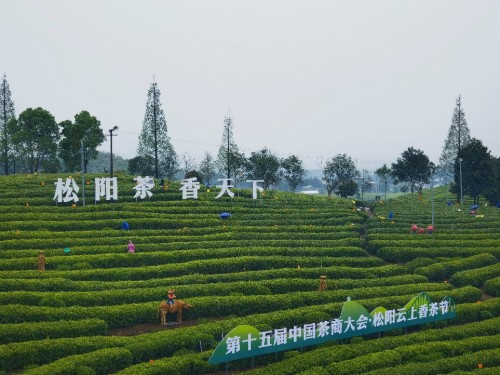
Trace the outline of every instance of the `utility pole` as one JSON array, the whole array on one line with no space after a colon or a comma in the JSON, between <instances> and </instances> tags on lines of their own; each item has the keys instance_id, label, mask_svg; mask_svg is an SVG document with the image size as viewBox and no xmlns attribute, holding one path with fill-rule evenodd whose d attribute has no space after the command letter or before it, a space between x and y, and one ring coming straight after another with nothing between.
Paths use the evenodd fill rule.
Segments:
<instances>
[{"instance_id":1,"label":"utility pole","mask_svg":"<svg viewBox=\"0 0 500 375\"><path fill-rule=\"evenodd\" d=\"M154 76L153 79L153 113L154 135L154 141L155 163L155 178L158 179L159 177L158 155L158 147L157 135L158 131L157 126L156 100L157 102L156 89L156 85L154 81Z\"/></svg>"},{"instance_id":2,"label":"utility pole","mask_svg":"<svg viewBox=\"0 0 500 375\"><path fill-rule=\"evenodd\" d=\"M227 177L229 180L230 176L230 136L229 127L228 125L227 132L227 140L228 144L227 145Z\"/></svg>"},{"instance_id":3,"label":"utility pole","mask_svg":"<svg viewBox=\"0 0 500 375\"><path fill-rule=\"evenodd\" d=\"M459 168L460 186L460 206L463 206L463 192L462 175L462 158L459 158Z\"/></svg>"},{"instance_id":4,"label":"utility pole","mask_svg":"<svg viewBox=\"0 0 500 375\"><path fill-rule=\"evenodd\" d=\"M458 103L458 143L457 156L460 155L461 149L461 118L460 120L461 112L461 97L459 94ZM462 159L460 157L459 161L460 165L460 190L461 188L460 197L460 203L462 206L462 184L461 167L461 163Z\"/></svg>"},{"instance_id":5,"label":"utility pole","mask_svg":"<svg viewBox=\"0 0 500 375\"><path fill-rule=\"evenodd\" d=\"M434 171L431 175L431 191L432 195L431 199L432 221L432 225L434 228L435 220L435 216L434 199Z\"/></svg>"},{"instance_id":6,"label":"utility pole","mask_svg":"<svg viewBox=\"0 0 500 375\"><path fill-rule=\"evenodd\" d=\"M9 171L8 166L8 146L7 139L8 141L7 134L7 113L6 108L7 110L6 91L6 83L5 74L3 77L3 104L2 102L3 116L4 122L3 126L4 128L2 129L4 133L3 136L3 141L2 139L4 149L3 154L4 152L4 172L7 176Z\"/></svg>"},{"instance_id":7,"label":"utility pole","mask_svg":"<svg viewBox=\"0 0 500 375\"><path fill-rule=\"evenodd\" d=\"M84 168L84 155L83 140L81 140L81 167L82 185L82 200L83 208L85 205L85 187Z\"/></svg>"},{"instance_id":8,"label":"utility pole","mask_svg":"<svg viewBox=\"0 0 500 375\"><path fill-rule=\"evenodd\" d=\"M112 133L119 128L117 127L119 126L114 126L113 128L109 130L110 142L110 178L113 178L113 140L112 142L113 136L115 136L117 135Z\"/></svg>"}]
</instances>

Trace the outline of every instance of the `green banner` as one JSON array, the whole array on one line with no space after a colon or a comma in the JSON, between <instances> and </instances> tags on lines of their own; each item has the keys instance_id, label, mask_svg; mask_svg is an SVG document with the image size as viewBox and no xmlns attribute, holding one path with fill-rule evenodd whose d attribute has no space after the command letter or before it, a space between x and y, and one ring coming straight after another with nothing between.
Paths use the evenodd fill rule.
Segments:
<instances>
[{"instance_id":1,"label":"green banner","mask_svg":"<svg viewBox=\"0 0 500 375\"><path fill-rule=\"evenodd\" d=\"M345 339L405 327L454 318L456 314L454 300L450 297L446 297L440 302L433 302L426 293L421 293L412 299L401 309L387 309L379 306L370 313L360 304L349 299L344 303L340 317L336 319L286 328L276 329L262 332L250 325L241 325L231 330L218 345L209 360L210 365L282 351L320 344L330 341Z\"/></svg>"}]
</instances>

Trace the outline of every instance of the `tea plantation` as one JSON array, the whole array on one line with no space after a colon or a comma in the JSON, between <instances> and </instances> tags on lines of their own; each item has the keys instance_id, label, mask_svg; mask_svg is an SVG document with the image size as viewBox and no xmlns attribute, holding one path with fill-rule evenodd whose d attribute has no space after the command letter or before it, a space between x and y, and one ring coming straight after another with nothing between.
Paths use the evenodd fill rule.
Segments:
<instances>
[{"instance_id":1,"label":"tea plantation","mask_svg":"<svg viewBox=\"0 0 500 375\"><path fill-rule=\"evenodd\" d=\"M53 201L57 175L0 176L0 374L197 374L234 373L257 374L433 374L500 373L500 208L480 206L475 216L468 213L469 201L462 208L446 202L454 200L444 187L434 190L435 231L431 234L410 234L412 224L424 227L431 225L433 204L430 191L375 204L369 211L347 199L317 197L272 191L254 200L251 191L233 189L236 197L215 199L219 189L200 188L198 200L182 200L178 182L154 187L150 199L135 199L133 176L119 175L118 202L94 202L94 177L87 176L83 207L80 175L73 176L80 187L77 206ZM262 332L339 318L343 304L349 297L371 310L380 306L397 310L422 291L436 301L450 295L456 302L456 318L283 352L212 365L207 361L223 336L239 325L252 325ZM158 306L172 287L177 297L194 305L183 313L183 324L159 325ZM45 272L37 270L39 251L45 252ZM318 292L319 278L327 275L327 290ZM135 243L136 254L126 253L129 239ZM129 230L121 230L122 221L129 223ZM223 220L220 213L231 213Z\"/></svg>"}]
</instances>

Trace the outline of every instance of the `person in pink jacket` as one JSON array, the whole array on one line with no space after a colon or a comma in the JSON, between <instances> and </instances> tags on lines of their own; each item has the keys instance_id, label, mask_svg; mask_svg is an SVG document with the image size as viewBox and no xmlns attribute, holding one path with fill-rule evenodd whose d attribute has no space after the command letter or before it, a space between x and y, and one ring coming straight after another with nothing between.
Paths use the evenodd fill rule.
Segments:
<instances>
[{"instance_id":1,"label":"person in pink jacket","mask_svg":"<svg viewBox=\"0 0 500 375\"><path fill-rule=\"evenodd\" d=\"M129 240L128 247L128 253L134 254L135 252L135 246L131 240Z\"/></svg>"}]
</instances>

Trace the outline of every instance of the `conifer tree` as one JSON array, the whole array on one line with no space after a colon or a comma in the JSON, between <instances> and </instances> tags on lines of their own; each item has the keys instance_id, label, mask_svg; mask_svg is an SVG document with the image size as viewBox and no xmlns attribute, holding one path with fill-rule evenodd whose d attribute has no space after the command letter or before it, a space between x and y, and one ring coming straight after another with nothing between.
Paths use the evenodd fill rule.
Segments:
<instances>
[{"instance_id":1,"label":"conifer tree","mask_svg":"<svg viewBox=\"0 0 500 375\"><path fill-rule=\"evenodd\" d=\"M222 142L219 148L217 162L218 171L221 175L225 175L231 179L231 175L235 176L236 170L244 165L245 158L243 154L240 154L238 147L234 141L232 129L233 123L230 113L225 116L224 123L224 130L222 138Z\"/></svg>"},{"instance_id":2,"label":"conifer tree","mask_svg":"<svg viewBox=\"0 0 500 375\"><path fill-rule=\"evenodd\" d=\"M0 158L3 162L5 175L9 174L9 157L11 153L9 146L9 134L7 128L7 124L10 120L15 118L15 113L14 104L11 98L11 92L5 74L4 74L1 81L0 86L0 131L1 153Z\"/></svg>"},{"instance_id":3,"label":"conifer tree","mask_svg":"<svg viewBox=\"0 0 500 375\"><path fill-rule=\"evenodd\" d=\"M155 178L159 178L160 176L164 176L170 179L174 176L178 168L178 158L167 134L167 125L164 113L161 107L160 96L160 91L157 83L153 81L150 86L147 97L146 110L143 123L143 127L139 139L139 143L137 152L139 156L152 156L154 159L154 164Z\"/></svg>"},{"instance_id":4,"label":"conifer tree","mask_svg":"<svg viewBox=\"0 0 500 375\"><path fill-rule=\"evenodd\" d=\"M207 186L211 186L212 180L215 174L215 162L211 154L207 152L205 152L204 157L200 163L199 171L203 181Z\"/></svg>"},{"instance_id":5,"label":"conifer tree","mask_svg":"<svg viewBox=\"0 0 500 375\"><path fill-rule=\"evenodd\" d=\"M452 120L439 162L439 168L443 175L449 180L453 179L454 172L454 168L459 152L470 140L470 132L465 118L465 114L461 102L461 96L459 95L456 101L456 106L453 113Z\"/></svg>"}]
</instances>

